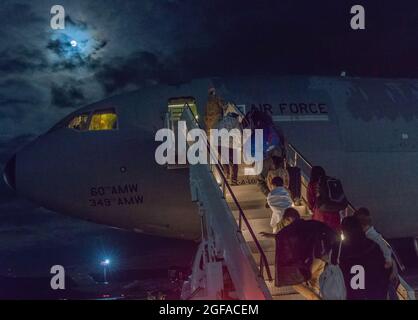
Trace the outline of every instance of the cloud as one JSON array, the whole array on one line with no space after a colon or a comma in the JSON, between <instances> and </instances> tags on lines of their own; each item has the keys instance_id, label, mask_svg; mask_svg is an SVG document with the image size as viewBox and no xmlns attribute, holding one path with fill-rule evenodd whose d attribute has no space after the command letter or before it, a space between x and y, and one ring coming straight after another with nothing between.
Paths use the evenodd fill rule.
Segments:
<instances>
[{"instance_id":1,"label":"cloud","mask_svg":"<svg viewBox=\"0 0 418 320\"><path fill-rule=\"evenodd\" d=\"M52 104L57 107L62 108L70 108L76 105L83 105L86 101L86 99L82 89L82 83L77 83L74 81L69 81L61 85L57 85L53 84L51 90Z\"/></svg>"},{"instance_id":2,"label":"cloud","mask_svg":"<svg viewBox=\"0 0 418 320\"><path fill-rule=\"evenodd\" d=\"M6 33L5 39L9 43L4 47L5 42L0 43L0 140L6 137L13 138L26 133L38 135L44 132L54 125L58 120L79 107L103 98L103 88L100 83L91 81L94 77L94 72L102 63L100 56L105 49L107 41L99 36L91 24L80 18L74 18L71 14L67 15L67 30L55 32L49 29L48 10L45 16L45 7L34 4L21 4L6 2L0 11L1 30ZM72 47L70 43L72 39L77 39L78 47ZM25 25L20 25L22 16L26 18ZM15 15L16 19L8 18ZM16 36L11 39L11 34Z\"/></svg>"},{"instance_id":3,"label":"cloud","mask_svg":"<svg viewBox=\"0 0 418 320\"><path fill-rule=\"evenodd\" d=\"M0 86L2 89L0 93L0 114L2 115L0 119L0 137L8 137L12 138L27 134L38 134L50 126L49 121L54 118L55 113L51 113L48 109L49 103L49 94L45 90L42 80L36 81L34 75L31 81L23 75L8 77L4 80L0 80Z\"/></svg>"},{"instance_id":4,"label":"cloud","mask_svg":"<svg viewBox=\"0 0 418 320\"><path fill-rule=\"evenodd\" d=\"M45 20L35 13L31 4L25 3L16 3L16 1L11 1L3 0L1 10L0 9L1 24L3 27L0 31L0 33L7 34L8 28L20 28L25 29L28 23L32 23L34 24L41 23Z\"/></svg>"},{"instance_id":5,"label":"cloud","mask_svg":"<svg viewBox=\"0 0 418 320\"><path fill-rule=\"evenodd\" d=\"M3 73L8 75L15 74L21 74L30 71L30 72L46 70L47 66L47 61L44 54L40 49L36 48L29 48L23 45L20 45L13 48L8 48L0 52L0 74Z\"/></svg>"},{"instance_id":6,"label":"cloud","mask_svg":"<svg viewBox=\"0 0 418 320\"><path fill-rule=\"evenodd\" d=\"M153 81L159 82L164 65L162 63L156 55L150 52L141 51L143 52L136 52L127 57L116 57L112 59L107 63L103 64L100 69L96 74L96 78L104 87L107 93L109 94L132 85L137 87Z\"/></svg>"}]
</instances>

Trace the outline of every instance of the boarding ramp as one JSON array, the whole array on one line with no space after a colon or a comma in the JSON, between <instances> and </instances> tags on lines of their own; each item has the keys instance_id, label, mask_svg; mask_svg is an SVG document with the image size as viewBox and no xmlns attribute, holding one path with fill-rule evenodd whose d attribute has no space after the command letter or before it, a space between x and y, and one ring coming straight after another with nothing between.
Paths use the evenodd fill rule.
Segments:
<instances>
[{"instance_id":1,"label":"boarding ramp","mask_svg":"<svg viewBox=\"0 0 418 320\"><path fill-rule=\"evenodd\" d=\"M271 216L271 210L265 206L266 200L256 184L256 177L244 175L244 167L239 168L238 186L230 186L217 159L213 159L214 163L207 165L196 164L190 166L190 172L193 197L203 210L205 216L203 220L206 228L203 233L207 235L213 235L215 247L223 252L223 258L234 284L237 294L237 298L241 299L250 297L255 298L285 300L317 299L318 297L308 290L302 294L292 286L279 288L274 286L275 268L275 240L271 238L264 238L260 236L260 232L271 232L270 222ZM181 120L186 121L188 130L201 128L192 111L186 107ZM206 139L207 150L210 155L211 146ZM237 277L236 273L242 273Z\"/></svg>"},{"instance_id":2,"label":"boarding ramp","mask_svg":"<svg viewBox=\"0 0 418 320\"><path fill-rule=\"evenodd\" d=\"M235 298L239 299L316 300L320 298L314 291L304 285L280 287L274 286L275 268L275 240L271 238L265 238L260 235L261 232L273 232L270 226L271 210L265 206L266 199L256 184L256 178L244 175L244 166L239 167L238 186L230 186L224 174L218 159L212 159L211 164L206 165L198 164L190 166L190 175L193 198L198 203L202 217L203 233L205 242L210 242L215 249L206 253L214 255L213 260L222 259L227 268L235 289ZM310 171L312 166L294 146L290 144L287 147L287 163L291 166L297 166L301 168L302 176L301 182L302 198L297 208L304 219L310 219L311 213L306 205L307 201L306 194ZM181 118L186 122L188 130L201 128L197 116L186 103ZM397 293L401 299L415 299L414 290L402 279ZM355 211L354 207L350 204L343 215L350 215ZM205 290L200 287L192 289L192 295ZM210 143L206 140L206 145L209 155L211 148Z\"/></svg>"}]
</instances>

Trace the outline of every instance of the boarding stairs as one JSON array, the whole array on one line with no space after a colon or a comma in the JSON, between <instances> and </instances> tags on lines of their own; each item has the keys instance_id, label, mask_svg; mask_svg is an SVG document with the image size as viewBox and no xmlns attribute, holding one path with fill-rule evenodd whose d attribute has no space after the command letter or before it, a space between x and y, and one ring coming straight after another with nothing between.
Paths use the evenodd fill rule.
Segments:
<instances>
[{"instance_id":1,"label":"boarding stairs","mask_svg":"<svg viewBox=\"0 0 418 320\"><path fill-rule=\"evenodd\" d=\"M230 186L219 163L206 165L206 170L200 170L199 180L205 182L203 190L197 190L204 194L210 194L208 185L218 187L217 193L218 199L213 196L200 200L200 206L205 208L206 215L210 214L217 215L211 211L213 201L223 204L222 210L230 218L224 217L226 224L233 219L235 223L228 232L232 233L236 230L238 241L232 250L241 250L243 256L250 260L251 269L257 286L253 286L254 290L259 290L264 299L285 300L315 300L320 299L316 292L304 285L279 287L274 286L275 268L275 238L267 238L260 235L261 232L273 232L270 225L271 209L265 207L266 199L257 185L255 176L246 176L244 173L245 165L239 167L238 186ZM311 219L311 214L306 205L306 193L311 165L293 145L289 144L287 148L287 165L300 167L302 173L301 184L301 198L296 208L304 219ZM196 114L186 103L181 118L186 121L188 130L200 127ZM398 292L399 298L407 300L415 298L414 292L402 278ZM343 215L351 215L354 211L354 207L350 204ZM227 266L231 265L231 269L237 270L233 260L226 259ZM221 233L221 239L224 231L213 222L215 232ZM234 282L234 286L246 286L240 281L243 276ZM190 166L191 175L193 173L193 168L199 165ZM210 224L211 219L207 217L206 223ZM242 294L237 294L237 298L243 298ZM211 146L207 143L209 151Z\"/></svg>"}]
</instances>

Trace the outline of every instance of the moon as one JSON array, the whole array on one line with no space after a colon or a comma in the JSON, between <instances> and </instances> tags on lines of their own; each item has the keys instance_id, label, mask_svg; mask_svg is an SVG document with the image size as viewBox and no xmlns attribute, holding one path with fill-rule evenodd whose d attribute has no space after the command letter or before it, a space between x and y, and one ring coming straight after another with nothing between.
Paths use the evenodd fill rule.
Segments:
<instances>
[{"instance_id":1,"label":"moon","mask_svg":"<svg viewBox=\"0 0 418 320\"><path fill-rule=\"evenodd\" d=\"M71 44L72 47L76 47L78 45L76 40L71 40L70 44Z\"/></svg>"}]
</instances>

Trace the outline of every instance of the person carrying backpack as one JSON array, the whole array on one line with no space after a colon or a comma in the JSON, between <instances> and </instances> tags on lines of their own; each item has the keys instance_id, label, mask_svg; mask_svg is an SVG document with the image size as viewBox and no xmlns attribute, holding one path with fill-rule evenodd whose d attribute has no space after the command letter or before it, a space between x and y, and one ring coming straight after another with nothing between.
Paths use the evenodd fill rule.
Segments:
<instances>
[{"instance_id":1,"label":"person carrying backpack","mask_svg":"<svg viewBox=\"0 0 418 320\"><path fill-rule=\"evenodd\" d=\"M339 231L341 227L341 220L340 211L345 209L348 205L341 182L337 179L327 176L325 170L319 166L314 166L311 170L311 175L307 193L308 207L313 213L312 219L323 222L333 229Z\"/></svg>"}]
</instances>

